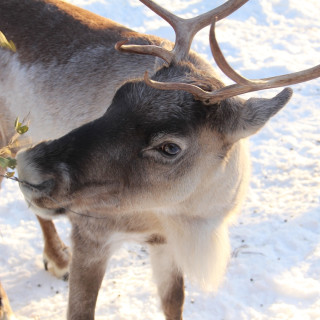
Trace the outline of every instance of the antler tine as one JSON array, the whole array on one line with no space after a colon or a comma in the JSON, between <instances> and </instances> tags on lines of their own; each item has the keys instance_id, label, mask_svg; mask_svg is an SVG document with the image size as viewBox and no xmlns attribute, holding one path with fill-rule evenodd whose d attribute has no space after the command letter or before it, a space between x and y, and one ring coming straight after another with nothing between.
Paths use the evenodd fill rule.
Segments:
<instances>
[{"instance_id":1,"label":"antler tine","mask_svg":"<svg viewBox=\"0 0 320 320\"><path fill-rule=\"evenodd\" d=\"M126 45L127 41L128 42L127 38L126 40L120 41L116 43L115 48L117 50L121 52L140 53L138 54L151 55L156 56L161 58L169 64L170 64L173 58L173 53L159 46L153 45Z\"/></svg>"},{"instance_id":2,"label":"antler tine","mask_svg":"<svg viewBox=\"0 0 320 320\"><path fill-rule=\"evenodd\" d=\"M144 82L149 86L155 89L164 90L180 90L185 91L190 93L197 99L202 101L207 104L212 102L212 96L210 96L211 92L208 92L195 85L186 83L170 82L161 82L155 81L150 79L147 71L145 71L144 78ZM217 101L221 100L222 99L218 99Z\"/></svg>"},{"instance_id":3,"label":"antler tine","mask_svg":"<svg viewBox=\"0 0 320 320\"><path fill-rule=\"evenodd\" d=\"M213 57L217 65L221 70L226 75L232 80L239 84L247 85L251 81L247 79L238 74L228 63L225 58L221 50L216 38L215 27L217 19L216 19L211 23L209 42L210 42L210 46Z\"/></svg>"},{"instance_id":4,"label":"antler tine","mask_svg":"<svg viewBox=\"0 0 320 320\"><path fill-rule=\"evenodd\" d=\"M256 91L286 86L308 81L320 77L320 64L314 67L298 72L267 78L250 80L243 77L236 72L228 63L223 55L216 39L215 30L215 21L213 21L210 30L210 45L213 57L221 70L231 79L237 83L212 92L207 92L204 96L211 101L214 102L241 94Z\"/></svg>"},{"instance_id":5,"label":"antler tine","mask_svg":"<svg viewBox=\"0 0 320 320\"><path fill-rule=\"evenodd\" d=\"M183 20L188 21L190 21L190 24L194 23L195 33L196 33L205 27L211 24L214 19L218 21L228 16L237 10L247 2L250 0L229 0L223 4L218 7L207 12L201 15L187 20L183 19Z\"/></svg>"},{"instance_id":6,"label":"antler tine","mask_svg":"<svg viewBox=\"0 0 320 320\"><path fill-rule=\"evenodd\" d=\"M183 19L175 15L166 9L162 7L153 1L151 0L138 0L141 2L158 15L165 20L174 28L177 23Z\"/></svg>"},{"instance_id":7,"label":"antler tine","mask_svg":"<svg viewBox=\"0 0 320 320\"><path fill-rule=\"evenodd\" d=\"M184 19L177 16L160 6L151 0L140 0L140 1L165 20L172 26L175 31L176 37L174 49L168 54L163 54L164 50L157 46L150 46L154 48L150 49L146 45L140 46L132 46L124 45L116 47L116 48L133 53L148 54L156 55L169 62L167 59L178 61L180 61L186 57L189 52L193 38L198 31L211 24L213 19L215 18L219 20L229 15L250 0L230 0L218 7L208 12L196 17L189 19Z\"/></svg>"}]
</instances>

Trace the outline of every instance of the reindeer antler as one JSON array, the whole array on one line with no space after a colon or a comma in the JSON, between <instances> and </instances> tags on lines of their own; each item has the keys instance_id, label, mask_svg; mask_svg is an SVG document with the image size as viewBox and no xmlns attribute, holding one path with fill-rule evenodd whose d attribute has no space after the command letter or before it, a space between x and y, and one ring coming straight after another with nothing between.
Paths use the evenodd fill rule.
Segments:
<instances>
[{"instance_id":1,"label":"reindeer antler","mask_svg":"<svg viewBox=\"0 0 320 320\"><path fill-rule=\"evenodd\" d=\"M172 61L180 61L185 58L188 54L194 37L198 31L211 24L214 19L220 20L231 14L243 5L250 0L230 0L218 7L208 12L196 17L189 19L184 19L175 15L151 0L140 0L140 1L165 20L173 27L176 35L175 45L172 52L158 46L152 45L125 45L120 42L115 45L118 50L134 53L145 54L149 55L150 54L155 55L170 63Z\"/></svg>"},{"instance_id":2,"label":"reindeer antler","mask_svg":"<svg viewBox=\"0 0 320 320\"><path fill-rule=\"evenodd\" d=\"M157 89L166 90L183 90L192 94L198 99L208 103L214 103L238 95L250 92L279 87L295 84L307 81L320 77L320 64L315 67L298 72L274 77L252 80L246 79L236 72L227 62L218 44L215 33L215 25L217 21L229 15L245 4L249 0L230 0L218 7L208 12L196 17L189 19L183 19L173 14L150 0L139 0L168 22L174 28L176 35L176 39L174 48L171 52L158 46L148 45L124 45L124 42L120 42L115 45L118 50L136 53L154 55L163 59L169 63L173 61L177 62L183 60L188 55L192 41L196 33L206 26L211 24L210 33L210 45L213 57L219 67L235 84L227 86L223 88L209 92L202 89L199 86L185 83L159 82L151 80L146 72L144 78L145 82L150 86Z\"/></svg>"}]
</instances>

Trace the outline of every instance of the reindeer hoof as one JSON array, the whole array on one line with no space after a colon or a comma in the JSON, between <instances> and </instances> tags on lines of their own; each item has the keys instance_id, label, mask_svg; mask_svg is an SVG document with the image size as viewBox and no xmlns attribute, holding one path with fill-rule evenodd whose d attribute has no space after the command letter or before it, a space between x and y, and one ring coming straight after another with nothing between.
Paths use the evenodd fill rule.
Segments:
<instances>
[{"instance_id":1,"label":"reindeer hoof","mask_svg":"<svg viewBox=\"0 0 320 320\"><path fill-rule=\"evenodd\" d=\"M69 279L69 272L67 272L62 278L62 280L67 282Z\"/></svg>"},{"instance_id":2,"label":"reindeer hoof","mask_svg":"<svg viewBox=\"0 0 320 320\"><path fill-rule=\"evenodd\" d=\"M48 270L48 261L44 259L43 258L44 268L47 272Z\"/></svg>"},{"instance_id":3,"label":"reindeer hoof","mask_svg":"<svg viewBox=\"0 0 320 320\"><path fill-rule=\"evenodd\" d=\"M45 270L52 274L54 276L65 281L67 281L69 277L69 266L71 259L71 252L69 248L68 247L64 247L59 250L53 254L52 252L48 252L45 250L43 254L43 261Z\"/></svg>"}]
</instances>

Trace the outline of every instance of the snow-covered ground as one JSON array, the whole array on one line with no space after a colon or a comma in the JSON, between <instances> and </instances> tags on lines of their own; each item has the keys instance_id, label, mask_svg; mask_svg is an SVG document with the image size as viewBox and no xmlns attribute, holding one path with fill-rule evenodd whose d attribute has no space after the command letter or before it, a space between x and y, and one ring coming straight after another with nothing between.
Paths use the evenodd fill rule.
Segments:
<instances>
[{"instance_id":1,"label":"snow-covered ground","mask_svg":"<svg viewBox=\"0 0 320 320\"><path fill-rule=\"evenodd\" d=\"M320 80L314 80L308 83L293 86L295 93L289 104L258 134L251 139L252 167L251 186L247 200L237 220L230 230L233 253L223 284L216 294L205 294L187 282L184 318L188 320L294 319L299 320L320 320ZM218 24L218 39L229 62L246 77L258 78L296 71L320 64L320 0L252 0L233 15ZM28 209L16 184L11 181L4 181L0 196L0 278L11 300L12 307L19 319L63 320L66 311L68 284L56 279L44 271L42 263L42 235L36 219ZM163 319L152 277L146 248L129 243L114 256L108 268L97 303L96 318L112 320L138 320ZM110 18L139 31L155 34L173 40L175 36L169 26L135 0L69 0L73 3ZM185 17L196 15L222 3L220 0L157 0L162 5ZM204 29L197 37L193 46L213 63L208 44L208 29ZM66 219L57 220L58 231L67 244L71 226ZM269 97L280 90L271 90L254 94Z\"/></svg>"}]
</instances>

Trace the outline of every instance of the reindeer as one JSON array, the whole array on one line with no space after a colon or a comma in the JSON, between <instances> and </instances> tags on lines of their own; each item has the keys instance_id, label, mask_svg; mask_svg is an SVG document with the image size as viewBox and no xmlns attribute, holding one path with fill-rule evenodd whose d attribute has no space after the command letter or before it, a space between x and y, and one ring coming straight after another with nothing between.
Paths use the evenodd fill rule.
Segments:
<instances>
[{"instance_id":1,"label":"reindeer","mask_svg":"<svg viewBox=\"0 0 320 320\"><path fill-rule=\"evenodd\" d=\"M44 259L49 271L59 276L66 275L70 259L68 319L93 319L97 296L109 257L124 241L133 240L148 244L155 279L166 320L182 320L184 296L184 274L207 289L217 289L227 264L229 255L228 224L241 205L248 185L250 167L246 139L257 131L289 101L293 91L287 87L272 99L253 98L246 100L236 96L245 93L303 82L320 76L320 66L288 75L258 80L245 79L230 67L223 56L215 38L215 23L245 4L249 0L230 0L205 14L187 20L179 18L150 0L139 0L171 24L177 34L175 44L160 38L135 32L114 22L58 0L2 0L0 4L0 30L17 46L17 53L0 50L0 106L5 117L0 118L2 143L6 143L10 134L10 124L16 116L29 116L31 125L29 134L36 145L17 154L20 187L30 207L36 214L42 227L45 242ZM210 44L213 56L221 70L234 81L233 85L225 86L216 74L211 65L190 49L194 34L210 24ZM67 215L72 225L72 256L57 234L51 219L62 214Z\"/></svg>"}]
</instances>

